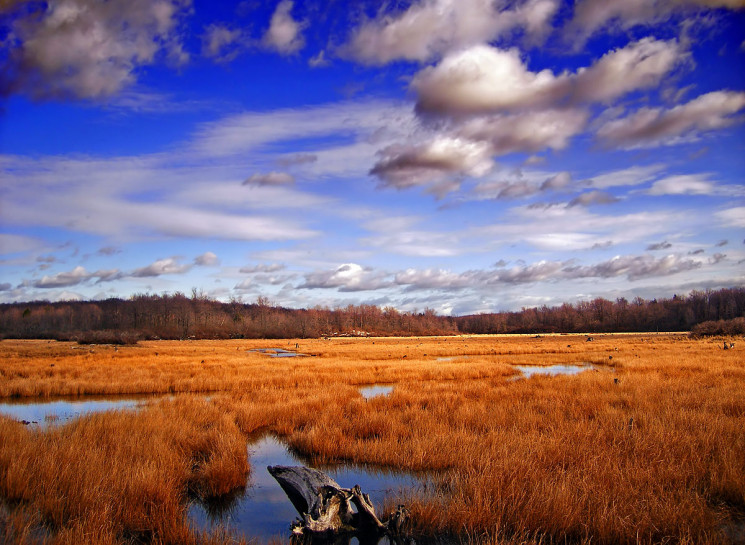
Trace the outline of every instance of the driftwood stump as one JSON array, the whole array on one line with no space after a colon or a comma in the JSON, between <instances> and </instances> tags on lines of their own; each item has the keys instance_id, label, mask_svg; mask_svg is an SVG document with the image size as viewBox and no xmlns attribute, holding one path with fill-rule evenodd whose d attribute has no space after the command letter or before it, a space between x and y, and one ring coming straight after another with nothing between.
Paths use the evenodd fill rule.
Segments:
<instances>
[{"instance_id":1,"label":"driftwood stump","mask_svg":"<svg viewBox=\"0 0 745 545\"><path fill-rule=\"evenodd\" d=\"M294 535L333 540L356 537L363 543L376 543L380 537L387 535L399 542L404 535L408 512L403 506L399 506L395 513L385 523L379 519L369 498L356 484L352 489L343 488L320 470L299 466L268 466L268 471L280 485L302 518L290 526Z\"/></svg>"}]
</instances>

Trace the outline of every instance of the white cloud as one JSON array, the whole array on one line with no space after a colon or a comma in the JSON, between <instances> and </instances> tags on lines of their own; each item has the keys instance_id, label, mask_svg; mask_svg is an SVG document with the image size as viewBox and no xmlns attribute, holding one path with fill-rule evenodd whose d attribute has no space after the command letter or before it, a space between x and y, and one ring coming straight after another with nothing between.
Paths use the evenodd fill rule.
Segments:
<instances>
[{"instance_id":1,"label":"white cloud","mask_svg":"<svg viewBox=\"0 0 745 545\"><path fill-rule=\"evenodd\" d=\"M541 184L540 188L542 191L551 190L559 190L567 188L570 185L572 178L570 173L566 171L557 174L547 179Z\"/></svg>"},{"instance_id":2,"label":"white cloud","mask_svg":"<svg viewBox=\"0 0 745 545\"><path fill-rule=\"evenodd\" d=\"M239 272L244 273L250 274L261 273L272 273L281 271L285 269L285 264L260 264L250 267L248 266L240 268Z\"/></svg>"},{"instance_id":3,"label":"white cloud","mask_svg":"<svg viewBox=\"0 0 745 545\"><path fill-rule=\"evenodd\" d=\"M353 101L302 108L290 108L273 110L269 112L250 112L229 116L214 122L201 125L192 139L192 151L213 157L221 157L265 150L268 145L295 141L301 138L314 139L330 136L357 141L364 141L381 131L394 131L414 125L414 117L409 106L379 101ZM322 167L327 160L322 149L312 150L316 158L315 167Z\"/></svg>"},{"instance_id":4,"label":"white cloud","mask_svg":"<svg viewBox=\"0 0 745 545\"><path fill-rule=\"evenodd\" d=\"M98 278L97 283L119 279L123 276L118 269L108 270L100 270L89 274L83 266L76 266L73 270L65 272L61 272L51 276L44 276L39 280L30 283L33 287L45 289L54 288L69 287L81 284L94 278Z\"/></svg>"},{"instance_id":5,"label":"white cloud","mask_svg":"<svg viewBox=\"0 0 745 545\"><path fill-rule=\"evenodd\" d=\"M434 289L455 290L472 287L472 283L468 276L441 269L431 269L419 270L410 268L395 274L394 280L397 285L406 286L411 290Z\"/></svg>"},{"instance_id":6,"label":"white cloud","mask_svg":"<svg viewBox=\"0 0 745 545\"><path fill-rule=\"evenodd\" d=\"M4 255L30 252L39 249L43 246L43 242L36 238L22 235L18 235L6 233L0 233L0 255Z\"/></svg>"},{"instance_id":7,"label":"white cloud","mask_svg":"<svg viewBox=\"0 0 745 545\"><path fill-rule=\"evenodd\" d=\"M425 270L407 269L396 274L394 280L396 284L406 286L408 291L440 289L445 290L484 289L502 286L529 284L540 282L556 283L582 279L615 278L624 277L631 281L652 277L668 276L697 269L712 263L703 259L670 255L658 258L648 255L628 256L617 256L609 260L591 265L581 266L571 261L551 261L543 260L531 264L519 263L509 267L503 266L485 270L470 270L459 274L444 270L429 269Z\"/></svg>"},{"instance_id":8,"label":"white cloud","mask_svg":"<svg viewBox=\"0 0 745 545\"><path fill-rule=\"evenodd\" d=\"M113 95L136 80L137 68L155 63L159 56L181 63L187 59L178 34L179 23L187 11L189 0L112 0L105 2L90 0L59 0L47 4L42 11L31 10L11 23L12 37L9 69L4 75L6 91L28 93L37 98L63 97L98 98Z\"/></svg>"},{"instance_id":9,"label":"white cloud","mask_svg":"<svg viewBox=\"0 0 745 545\"><path fill-rule=\"evenodd\" d=\"M321 271L305 274L305 282L298 287L301 289L337 288L342 292L348 292L374 290L380 289L390 285L390 281L385 280L386 273L376 272L354 263L348 263L339 266L333 270L327 271Z\"/></svg>"},{"instance_id":10,"label":"white cloud","mask_svg":"<svg viewBox=\"0 0 745 545\"><path fill-rule=\"evenodd\" d=\"M477 45L446 57L436 66L423 69L412 80L411 87L417 94L417 107L419 111L454 115L461 114L492 113L519 108L540 107L554 104L569 91L569 74L554 75L548 68L538 73L531 72L524 64L517 49L502 50L486 45Z\"/></svg>"},{"instance_id":11,"label":"white cloud","mask_svg":"<svg viewBox=\"0 0 745 545\"><path fill-rule=\"evenodd\" d=\"M657 178L666 166L662 164L654 164L643 166L634 166L620 170L606 172L595 176L585 181L587 185L600 189L607 189L612 187L629 186L635 186L643 184Z\"/></svg>"},{"instance_id":12,"label":"white cloud","mask_svg":"<svg viewBox=\"0 0 745 545\"><path fill-rule=\"evenodd\" d=\"M286 55L295 53L302 49L305 43L302 33L305 23L294 20L291 13L294 3L290 0L283 0L278 5L271 19L269 27L262 40L263 44L267 47L275 50L281 54Z\"/></svg>"},{"instance_id":13,"label":"white cloud","mask_svg":"<svg viewBox=\"0 0 745 545\"><path fill-rule=\"evenodd\" d=\"M679 175L666 177L655 182L647 192L647 194L654 195L710 195L714 193L716 184L708 179L710 175L704 174L691 174L689 175Z\"/></svg>"},{"instance_id":14,"label":"white cloud","mask_svg":"<svg viewBox=\"0 0 745 545\"><path fill-rule=\"evenodd\" d=\"M598 137L609 145L628 149L652 147L675 144L684 141L698 138L703 133L728 126L740 120L731 116L745 107L745 92L723 91L715 91L700 96L686 103L669 109L655 108L642 108L627 117L607 122L597 132Z\"/></svg>"},{"instance_id":15,"label":"white cloud","mask_svg":"<svg viewBox=\"0 0 745 545\"><path fill-rule=\"evenodd\" d=\"M586 125L589 114L585 109L565 109L529 111L513 114L479 117L470 120L462 124L457 130L457 134L477 142L489 142L493 155L504 155L517 152L528 153L537 152L548 148L560 150L568 146L571 138L581 132Z\"/></svg>"},{"instance_id":16,"label":"white cloud","mask_svg":"<svg viewBox=\"0 0 745 545\"><path fill-rule=\"evenodd\" d=\"M49 157L31 160L9 157L3 158L8 185L4 197L8 208L3 220L20 225L42 225L119 238L137 239L155 234L182 237L197 237L240 240L283 240L313 237L318 233L303 226L300 219L290 219L277 211L270 213L267 209L311 208L327 201L284 188L256 187L248 195L233 181L246 166L216 165L190 162L183 157L165 154L161 155L112 159ZM203 180L220 180L226 177L232 181L207 183Z\"/></svg>"},{"instance_id":17,"label":"white cloud","mask_svg":"<svg viewBox=\"0 0 745 545\"><path fill-rule=\"evenodd\" d=\"M400 230L402 231L381 233L360 239L361 243L376 248L377 255L382 252L413 257L448 257L466 254L472 252L473 248L463 242L458 233L442 233L420 230Z\"/></svg>"},{"instance_id":18,"label":"white cloud","mask_svg":"<svg viewBox=\"0 0 745 545\"><path fill-rule=\"evenodd\" d=\"M622 28L630 28L639 24L649 24L668 19L672 13L690 8L726 8L735 9L744 7L741 0L659 0L652 2L648 0L580 0L575 4L574 19L569 27L573 32L579 29L580 33L589 35L606 26L615 23ZM578 38L575 32L574 37Z\"/></svg>"},{"instance_id":19,"label":"white cloud","mask_svg":"<svg viewBox=\"0 0 745 545\"><path fill-rule=\"evenodd\" d=\"M716 215L724 225L741 228L745 228L745 206L740 206L727 209L716 212Z\"/></svg>"},{"instance_id":20,"label":"white cloud","mask_svg":"<svg viewBox=\"0 0 745 545\"><path fill-rule=\"evenodd\" d=\"M208 251L198 256L194 259L194 264L200 266L215 266L219 264L219 260L216 254Z\"/></svg>"},{"instance_id":21,"label":"white cloud","mask_svg":"<svg viewBox=\"0 0 745 545\"><path fill-rule=\"evenodd\" d=\"M522 29L529 35L535 37L547 33L558 6L555 0L531 0L509 3L505 1L485 0L423 0L413 3L404 11L395 14L385 13L383 8L377 18L366 21L353 32L349 42L339 51L344 55L366 64L381 65L399 59L426 61L452 50L490 41L516 29Z\"/></svg>"},{"instance_id":22,"label":"white cloud","mask_svg":"<svg viewBox=\"0 0 745 545\"><path fill-rule=\"evenodd\" d=\"M459 176L465 175L476 176L484 176L493 166L489 145L482 142L444 136L437 136L432 141L417 145L391 145L380 152L381 158L369 172L380 178L385 185L401 189L437 181L446 175Z\"/></svg>"},{"instance_id":23,"label":"white cloud","mask_svg":"<svg viewBox=\"0 0 745 545\"><path fill-rule=\"evenodd\" d=\"M607 246L608 240L615 244L629 244L647 240L651 236L657 233L668 233L693 228L697 225L688 215L665 212L642 212L616 215L598 214L590 208L579 206L569 207L563 204L546 207L525 206L513 208L511 214L500 221L490 225L472 229L466 236L487 240L493 245L520 244L526 243L539 250L554 251L575 251Z\"/></svg>"},{"instance_id":24,"label":"white cloud","mask_svg":"<svg viewBox=\"0 0 745 545\"><path fill-rule=\"evenodd\" d=\"M133 270L130 276L139 278L146 277L155 277L168 274L183 274L191 270L192 266L188 264L180 264L178 258L173 257L169 258L158 260L147 266Z\"/></svg>"},{"instance_id":25,"label":"white cloud","mask_svg":"<svg viewBox=\"0 0 745 545\"><path fill-rule=\"evenodd\" d=\"M577 277L608 278L613 277L626 276L631 282L646 277L661 276L667 276L700 268L704 265L703 261L695 258L670 255L659 258L648 255L638 256L617 256L605 262L590 266L578 267L567 267L566 272L569 276Z\"/></svg>"},{"instance_id":26,"label":"white cloud","mask_svg":"<svg viewBox=\"0 0 745 545\"><path fill-rule=\"evenodd\" d=\"M648 37L624 47L607 53L588 68L581 68L577 73L574 83L573 100L585 102L608 102L635 90L656 87L663 77L684 59L685 55L676 41L660 41Z\"/></svg>"},{"instance_id":27,"label":"white cloud","mask_svg":"<svg viewBox=\"0 0 745 545\"><path fill-rule=\"evenodd\" d=\"M569 98L575 103L607 102L639 89L645 89L658 85L662 78L685 59L686 55L675 40L667 41L644 38L625 47L608 52L591 66L581 68L575 73L566 72L555 74L547 68L535 73L528 68L517 49L504 50L481 44L448 55L437 65L423 69L412 79L411 88L417 93L417 108L419 112L453 115L498 113L526 109L557 109Z\"/></svg>"}]
</instances>

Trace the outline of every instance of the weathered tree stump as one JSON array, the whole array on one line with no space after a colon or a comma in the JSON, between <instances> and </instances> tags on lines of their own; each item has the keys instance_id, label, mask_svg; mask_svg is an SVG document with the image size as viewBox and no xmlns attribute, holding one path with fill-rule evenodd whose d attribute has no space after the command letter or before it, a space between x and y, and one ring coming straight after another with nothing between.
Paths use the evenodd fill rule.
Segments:
<instances>
[{"instance_id":1,"label":"weathered tree stump","mask_svg":"<svg viewBox=\"0 0 745 545\"><path fill-rule=\"evenodd\" d=\"M374 507L367 494L363 493L357 484L352 489L343 488L320 470L299 466L268 466L268 471L280 485L302 518L291 526L294 535L309 535L315 537L323 537L337 541L339 537L358 537L361 542L377 542L377 539L385 535L399 539L404 535L408 511L401 505L386 522L381 521L376 514Z\"/></svg>"}]
</instances>

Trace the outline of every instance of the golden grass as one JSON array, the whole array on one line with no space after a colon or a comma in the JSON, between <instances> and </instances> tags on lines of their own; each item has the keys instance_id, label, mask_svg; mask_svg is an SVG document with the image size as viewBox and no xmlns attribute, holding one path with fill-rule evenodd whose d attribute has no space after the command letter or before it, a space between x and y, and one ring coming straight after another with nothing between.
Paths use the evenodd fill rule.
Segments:
<instances>
[{"instance_id":1,"label":"golden grass","mask_svg":"<svg viewBox=\"0 0 745 545\"><path fill-rule=\"evenodd\" d=\"M198 543L200 536L192 536L184 518L184 504L187 492L206 497L222 494L247 483L248 464L244 438L232 420L201 400L180 399L162 402L141 414L121 411L89 416L46 432L31 431L7 419L0 420L0 496L39 517L54 536L54 543L116 543L128 540L142 540L169 543Z\"/></svg>"},{"instance_id":2,"label":"golden grass","mask_svg":"<svg viewBox=\"0 0 745 545\"><path fill-rule=\"evenodd\" d=\"M349 460L419 471L436 471L432 486L407 498L418 533L458 536L462 541L484 543L731 543L727 529L745 514L745 367L740 348L724 351L719 340L691 340L682 336L628 335L595 336L591 343L582 336L541 336L242 341L150 342L125 348L36 341L0 341L0 396L180 392L214 392L208 401L179 397L154 403L139 412L96 414L42 433L0 418L0 496L11 502L5 518L19 537L42 521L57 543L121 543L133 538L160 543L194 543L219 537L201 536L186 526L184 504L186 492L217 496L246 481L246 436L262 428L285 436L294 448L321 461ZM516 380L513 365L549 365L593 362L595 370L573 376ZM359 384L395 383L393 394L365 401L358 393ZM269 347L296 348L307 358L272 358L248 349Z\"/></svg>"}]
</instances>

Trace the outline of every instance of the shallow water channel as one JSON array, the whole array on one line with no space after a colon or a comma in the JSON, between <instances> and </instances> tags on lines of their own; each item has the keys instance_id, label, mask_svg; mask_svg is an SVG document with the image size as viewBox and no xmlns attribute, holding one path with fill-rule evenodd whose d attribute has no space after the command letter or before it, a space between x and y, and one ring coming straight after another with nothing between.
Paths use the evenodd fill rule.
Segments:
<instances>
[{"instance_id":1,"label":"shallow water channel","mask_svg":"<svg viewBox=\"0 0 745 545\"><path fill-rule=\"evenodd\" d=\"M366 399L371 399L376 397L387 396L393 391L394 387L393 385L385 384L374 384L372 385L359 387L360 394Z\"/></svg>"},{"instance_id":2,"label":"shallow water channel","mask_svg":"<svg viewBox=\"0 0 745 545\"><path fill-rule=\"evenodd\" d=\"M163 396L153 395L115 396L99 396L86 395L82 396L69 396L49 398L13 398L0 401L0 413L19 421L45 429L51 425L64 423L86 414L123 409L136 409L146 403Z\"/></svg>"},{"instance_id":3,"label":"shallow water channel","mask_svg":"<svg viewBox=\"0 0 745 545\"><path fill-rule=\"evenodd\" d=\"M313 467L309 462L292 453L283 441L272 435L266 435L249 445L249 457L252 471L247 488L219 503L208 503L194 502L189 507L188 515L193 525L204 530L224 529L232 536L258 537L264 543L274 536L284 540L290 536L290 524L299 516L282 489L266 469L268 465L302 465ZM378 512L382 509L384 500L388 498L395 500L400 490L417 488L423 484L414 474L351 464L339 464L318 467L343 487L351 487L357 484L369 495Z\"/></svg>"},{"instance_id":4,"label":"shallow water channel","mask_svg":"<svg viewBox=\"0 0 745 545\"><path fill-rule=\"evenodd\" d=\"M522 374L513 378L513 380L529 378L535 375L547 375L551 376L564 375L574 375L586 371L594 369L593 365L562 365L540 366L527 365L527 366L516 365L515 368L519 370Z\"/></svg>"},{"instance_id":5,"label":"shallow water channel","mask_svg":"<svg viewBox=\"0 0 745 545\"><path fill-rule=\"evenodd\" d=\"M258 348L246 350L249 352L256 352L264 354L274 358L301 357L305 357L308 355L297 352L280 348Z\"/></svg>"}]
</instances>

